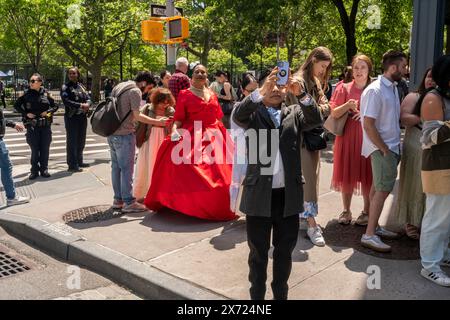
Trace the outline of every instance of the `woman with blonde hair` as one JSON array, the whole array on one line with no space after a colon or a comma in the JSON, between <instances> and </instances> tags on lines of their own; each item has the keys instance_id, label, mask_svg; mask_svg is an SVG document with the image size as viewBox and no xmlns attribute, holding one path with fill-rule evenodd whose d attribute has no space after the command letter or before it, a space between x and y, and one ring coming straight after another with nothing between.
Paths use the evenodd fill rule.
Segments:
<instances>
[{"instance_id":1,"label":"woman with blonde hair","mask_svg":"<svg viewBox=\"0 0 450 320\"><path fill-rule=\"evenodd\" d=\"M308 225L307 234L313 244L319 246L325 246L325 241L323 237L321 228L317 225L315 218L318 214L318 192L320 165L320 150L326 148L326 142L324 138L324 131L322 127L319 127L303 134L303 141L301 151L302 172L305 180L304 191L305 212L301 213L300 217L307 220ZM330 50L325 47L319 47L312 50L307 59L295 75L294 78L299 81L303 90L311 96L319 107L324 118L330 114L329 102L324 93L327 89L329 80L331 73L333 56ZM293 95L288 95L287 104L293 104L298 103Z\"/></svg>"},{"instance_id":2,"label":"woman with blonde hair","mask_svg":"<svg viewBox=\"0 0 450 320\"><path fill-rule=\"evenodd\" d=\"M359 110L361 96L364 90L371 82L370 75L373 69L373 65L371 59L365 55L358 55L353 58L352 64L353 76L353 80L338 87L334 93L330 103L332 109L331 116L336 119L348 115L342 136L337 136L335 140L333 155L334 155L333 172L331 187L334 190L342 193L342 198L344 210L339 217L339 224L349 225L352 221L351 202L353 194L362 194L364 199L364 209L358 218L355 223L362 226L367 225L370 202L370 192L372 184L372 172L370 159L363 157L361 154L363 134L360 119L360 108Z\"/></svg>"}]
</instances>

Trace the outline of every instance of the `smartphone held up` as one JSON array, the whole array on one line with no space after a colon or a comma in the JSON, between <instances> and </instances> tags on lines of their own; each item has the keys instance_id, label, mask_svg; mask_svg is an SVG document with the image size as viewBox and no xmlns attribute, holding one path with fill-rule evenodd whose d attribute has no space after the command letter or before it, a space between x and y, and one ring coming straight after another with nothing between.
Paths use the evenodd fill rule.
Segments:
<instances>
[{"instance_id":1,"label":"smartphone held up","mask_svg":"<svg viewBox=\"0 0 450 320\"><path fill-rule=\"evenodd\" d=\"M285 61L279 61L277 64L278 70L277 79L278 77L277 84L277 85L284 86L286 86L288 82L289 74L289 62Z\"/></svg>"}]
</instances>

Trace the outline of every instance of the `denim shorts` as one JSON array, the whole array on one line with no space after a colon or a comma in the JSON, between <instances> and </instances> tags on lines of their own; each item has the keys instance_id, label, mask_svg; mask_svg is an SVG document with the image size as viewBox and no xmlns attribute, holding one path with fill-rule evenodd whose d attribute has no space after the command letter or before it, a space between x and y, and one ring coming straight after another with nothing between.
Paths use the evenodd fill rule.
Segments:
<instances>
[{"instance_id":1,"label":"denim shorts","mask_svg":"<svg viewBox=\"0 0 450 320\"><path fill-rule=\"evenodd\" d=\"M381 151L377 150L371 154L371 160L373 179L373 184L375 188L375 191L382 192L391 192L394 188L398 173L397 168L400 161L400 156L390 150L386 157Z\"/></svg>"}]
</instances>

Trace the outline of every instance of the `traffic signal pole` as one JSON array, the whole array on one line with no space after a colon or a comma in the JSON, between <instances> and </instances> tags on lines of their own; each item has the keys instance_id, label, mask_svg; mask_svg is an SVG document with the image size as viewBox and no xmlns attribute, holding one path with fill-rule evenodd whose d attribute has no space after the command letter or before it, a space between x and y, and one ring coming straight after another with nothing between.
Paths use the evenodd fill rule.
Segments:
<instances>
[{"instance_id":1,"label":"traffic signal pole","mask_svg":"<svg viewBox=\"0 0 450 320\"><path fill-rule=\"evenodd\" d=\"M167 66L169 70L173 71L175 70L176 54L176 48L174 44L167 44L166 54L167 56L166 62L167 60ZM166 13L167 17L171 17L175 15L175 7L174 0L167 0L166 5ZM169 36L170 32L167 32L167 38L169 41Z\"/></svg>"}]
</instances>

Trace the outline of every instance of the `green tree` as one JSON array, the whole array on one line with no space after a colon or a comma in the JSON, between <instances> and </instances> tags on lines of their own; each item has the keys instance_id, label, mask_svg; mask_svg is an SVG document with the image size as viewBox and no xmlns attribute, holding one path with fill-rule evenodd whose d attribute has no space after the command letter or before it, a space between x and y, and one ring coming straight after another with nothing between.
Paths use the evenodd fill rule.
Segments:
<instances>
[{"instance_id":1,"label":"green tree","mask_svg":"<svg viewBox=\"0 0 450 320\"><path fill-rule=\"evenodd\" d=\"M52 29L48 26L47 21L51 19L54 14L53 8L48 6L46 0L0 0L0 15L4 17L7 23L5 33L10 41L16 41L25 51L34 72L39 72L43 55L54 34Z\"/></svg>"},{"instance_id":2,"label":"green tree","mask_svg":"<svg viewBox=\"0 0 450 320\"><path fill-rule=\"evenodd\" d=\"M208 67L210 75L211 74L218 70L228 71L228 72L232 73L232 76L236 74L240 74L247 71L247 67L240 58L236 57L226 50L223 49L219 50L215 49L211 49L209 55L209 62Z\"/></svg>"},{"instance_id":3,"label":"green tree","mask_svg":"<svg viewBox=\"0 0 450 320\"><path fill-rule=\"evenodd\" d=\"M94 100L98 101L100 94L100 90L102 70L104 64L114 54L124 49L131 33L137 31L140 22L144 16L143 7L142 3L136 0L125 1L119 0L85 0L84 2L74 1L55 1L54 5L58 8L59 15L49 22L56 34L55 42L63 48L65 52L71 59L91 73L92 77L92 93ZM79 26L76 20L72 22L73 17L69 13L79 17Z\"/></svg>"}]
</instances>

